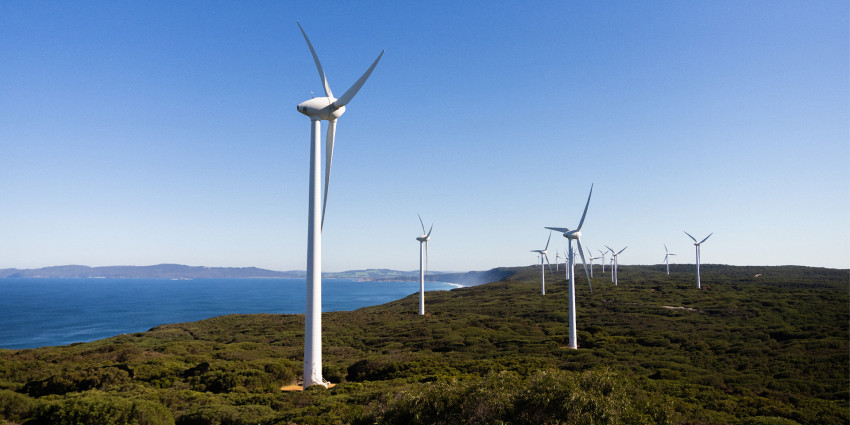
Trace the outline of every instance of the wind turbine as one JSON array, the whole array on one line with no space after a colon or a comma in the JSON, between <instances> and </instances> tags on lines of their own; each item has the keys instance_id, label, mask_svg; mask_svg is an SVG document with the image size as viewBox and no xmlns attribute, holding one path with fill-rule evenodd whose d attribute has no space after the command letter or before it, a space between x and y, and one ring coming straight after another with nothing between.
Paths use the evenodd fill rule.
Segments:
<instances>
[{"instance_id":1,"label":"wind turbine","mask_svg":"<svg viewBox=\"0 0 850 425\"><path fill-rule=\"evenodd\" d=\"M590 264L590 277L593 278L593 260L599 259L602 257L593 257L592 254L592 250L588 249L588 257ZM604 262L603 265L604 267Z\"/></svg>"},{"instance_id":2,"label":"wind turbine","mask_svg":"<svg viewBox=\"0 0 850 425\"><path fill-rule=\"evenodd\" d=\"M349 103L366 81L374 69L384 52L382 51L365 73L338 99L334 97L317 55L305 32L298 23L299 27L312 55L323 85L325 97L315 97L297 105L297 110L311 119L308 232L307 251L307 273L305 324L305 348L303 382L304 389L314 384L327 387L328 383L322 378L321 333L321 235L327 199L337 119L345 112L345 106ZM324 194L320 210L318 204L321 193L321 150L320 141L322 120L329 121L326 142L326 159L324 181Z\"/></svg>"},{"instance_id":3,"label":"wind turbine","mask_svg":"<svg viewBox=\"0 0 850 425\"><path fill-rule=\"evenodd\" d=\"M548 262L551 273L551 265L548 258L547 253L548 246L551 239L551 231L547 240L546 247L542 250L533 250L529 251L539 254L540 258L541 270L541 291L542 295L545 295L545 281L544 258L547 264Z\"/></svg>"},{"instance_id":4,"label":"wind turbine","mask_svg":"<svg viewBox=\"0 0 850 425\"><path fill-rule=\"evenodd\" d=\"M604 273L605 265L605 253L607 252L598 249L598 253L599 251L601 255L601 257L596 257L602 259L602 273Z\"/></svg>"},{"instance_id":5,"label":"wind turbine","mask_svg":"<svg viewBox=\"0 0 850 425\"><path fill-rule=\"evenodd\" d=\"M424 224L419 214L417 214L419 218L423 233L422 235L416 238L420 243L420 274L419 281L420 285L419 306L419 315L425 315L424 304L424 277L427 266L428 250L428 242L430 239L430 235L433 228L433 223L427 233L425 231ZM425 253L424 260L423 257L423 244L424 242Z\"/></svg>"},{"instance_id":6,"label":"wind turbine","mask_svg":"<svg viewBox=\"0 0 850 425\"><path fill-rule=\"evenodd\" d=\"M618 283L618 255L622 253L627 247L627 246L618 252L615 253L615 251L606 245L606 246L611 252L613 256L612 261L613 259L613 272L612 277L616 287Z\"/></svg>"},{"instance_id":7,"label":"wind turbine","mask_svg":"<svg viewBox=\"0 0 850 425\"><path fill-rule=\"evenodd\" d=\"M556 271L559 271L559 258L560 254L558 250L556 248Z\"/></svg>"},{"instance_id":8,"label":"wind turbine","mask_svg":"<svg viewBox=\"0 0 850 425\"><path fill-rule=\"evenodd\" d=\"M666 264L666 267L667 275L669 275L669 256L673 256L677 255L673 253L669 253L665 243L664 248L665 246L665 258L664 260Z\"/></svg>"},{"instance_id":9,"label":"wind turbine","mask_svg":"<svg viewBox=\"0 0 850 425\"><path fill-rule=\"evenodd\" d=\"M713 232L701 241L699 242L691 235L685 232L694 242L696 249L696 265L697 285L697 289L701 289L700 277L700 273L699 269L700 265L700 245L708 239L713 233Z\"/></svg>"},{"instance_id":10,"label":"wind turbine","mask_svg":"<svg viewBox=\"0 0 850 425\"><path fill-rule=\"evenodd\" d=\"M581 229L584 222L592 193L593 185L591 185L590 191L583 214L577 228L574 231L567 228L549 227L544 228L562 232L564 237L568 239L568 253L567 257L569 261L567 268L569 276L569 292L570 296L569 305L569 348L578 349L576 330L575 282L574 275L574 262L572 240L576 241L579 253L581 257L591 291L592 287L586 264L580 239L581 235Z\"/></svg>"}]
</instances>

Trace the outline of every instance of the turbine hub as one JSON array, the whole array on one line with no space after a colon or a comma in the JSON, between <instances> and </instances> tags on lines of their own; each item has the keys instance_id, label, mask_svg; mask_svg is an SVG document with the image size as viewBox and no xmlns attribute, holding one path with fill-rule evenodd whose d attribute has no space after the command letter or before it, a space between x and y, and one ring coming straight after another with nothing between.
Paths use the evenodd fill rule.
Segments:
<instances>
[{"instance_id":1,"label":"turbine hub","mask_svg":"<svg viewBox=\"0 0 850 425\"><path fill-rule=\"evenodd\" d=\"M345 106L337 108L334 107L334 102L338 99L331 97L316 97L303 102L297 105L297 111L314 119L325 120L333 120L339 118L345 111Z\"/></svg>"},{"instance_id":2,"label":"turbine hub","mask_svg":"<svg viewBox=\"0 0 850 425\"><path fill-rule=\"evenodd\" d=\"M430 240L430 237L426 235L422 235L424 236L417 237L416 239L421 242L426 242Z\"/></svg>"},{"instance_id":3,"label":"turbine hub","mask_svg":"<svg viewBox=\"0 0 850 425\"><path fill-rule=\"evenodd\" d=\"M581 233L579 230L575 230L575 231L564 233L564 237L565 237L572 240L579 239L581 235Z\"/></svg>"}]
</instances>

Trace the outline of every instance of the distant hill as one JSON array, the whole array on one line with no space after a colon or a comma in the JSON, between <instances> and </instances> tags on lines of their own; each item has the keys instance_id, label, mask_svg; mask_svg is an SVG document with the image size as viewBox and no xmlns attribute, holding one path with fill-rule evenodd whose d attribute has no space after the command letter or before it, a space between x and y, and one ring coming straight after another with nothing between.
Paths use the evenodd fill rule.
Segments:
<instances>
[{"instance_id":1,"label":"distant hill","mask_svg":"<svg viewBox=\"0 0 850 425\"><path fill-rule=\"evenodd\" d=\"M0 278L128 278L173 279L236 278L306 278L306 271L275 271L253 267L241 268L191 266L174 264L162 264L147 266L117 266L95 267L76 265L55 266L36 269L0 269ZM491 270L455 273L437 272L429 272L425 280L447 282L471 286L504 279L516 272L517 268L499 268ZM385 269L368 269L323 273L324 278L357 279L367 281L414 281L418 279L418 271L401 271Z\"/></svg>"},{"instance_id":2,"label":"distant hill","mask_svg":"<svg viewBox=\"0 0 850 425\"><path fill-rule=\"evenodd\" d=\"M178 278L304 278L306 273L302 271L273 271L254 267L238 268L190 266L174 264L161 264L149 266L118 266L92 267L77 265L58 266L35 269L0 269L0 278L150 278L154 279L163 278L173 279Z\"/></svg>"},{"instance_id":3,"label":"distant hill","mask_svg":"<svg viewBox=\"0 0 850 425\"><path fill-rule=\"evenodd\" d=\"M454 272L449 272L429 271L425 277L425 281L432 281L456 283L466 286L473 286L502 280L516 273L521 268L517 267L502 267L484 271ZM356 270L334 273L323 273L323 277L330 278L360 279L366 281L417 281L419 278L419 271L401 271L386 269L367 269L365 270Z\"/></svg>"}]
</instances>

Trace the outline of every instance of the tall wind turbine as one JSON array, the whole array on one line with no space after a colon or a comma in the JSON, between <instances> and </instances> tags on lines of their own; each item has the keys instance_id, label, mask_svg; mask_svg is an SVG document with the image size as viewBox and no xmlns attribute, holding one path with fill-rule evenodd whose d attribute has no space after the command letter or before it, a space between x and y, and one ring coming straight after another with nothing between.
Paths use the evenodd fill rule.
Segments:
<instances>
[{"instance_id":1,"label":"tall wind turbine","mask_svg":"<svg viewBox=\"0 0 850 425\"><path fill-rule=\"evenodd\" d=\"M430 235L433 228L433 223L427 233L425 231L424 224L419 214L417 214L419 218L423 233L422 235L416 238L420 243L420 276L419 281L420 285L419 308L419 315L425 315L424 304L424 278L427 267L428 255L428 242L430 239ZM423 255L423 243L424 245L424 258Z\"/></svg>"},{"instance_id":2,"label":"tall wind turbine","mask_svg":"<svg viewBox=\"0 0 850 425\"><path fill-rule=\"evenodd\" d=\"M548 246L551 239L551 231L547 240L546 247L542 250L533 250L529 251L539 254L540 258L541 270L541 294L545 296L545 281L544 258L547 264L548 262L551 273L551 265L548 258L547 253Z\"/></svg>"},{"instance_id":3,"label":"tall wind turbine","mask_svg":"<svg viewBox=\"0 0 850 425\"><path fill-rule=\"evenodd\" d=\"M696 249L696 265L697 287L699 289L701 289L700 276L700 269L699 271L700 263L700 245L708 239L713 233L713 232L701 241L699 242L691 235L685 232L694 242Z\"/></svg>"},{"instance_id":4,"label":"tall wind turbine","mask_svg":"<svg viewBox=\"0 0 850 425\"><path fill-rule=\"evenodd\" d=\"M569 348L578 349L577 341L576 324L575 288L574 269L574 262L572 241L576 240L578 251L581 257L591 291L592 287L584 256L583 249L580 238L581 236L581 229L584 222L592 193L593 185L591 185L590 191L583 214L577 228L574 231L567 228L549 227L544 228L562 232L564 237L568 239L568 252L567 256L569 263L567 267L569 278L569 292L570 296L569 305Z\"/></svg>"},{"instance_id":5,"label":"tall wind turbine","mask_svg":"<svg viewBox=\"0 0 850 425\"><path fill-rule=\"evenodd\" d=\"M667 275L669 275L669 256L674 256L677 254L671 253L670 254L667 248L665 243L664 245L665 249L665 258L664 260L666 264L666 267Z\"/></svg>"},{"instance_id":6,"label":"tall wind turbine","mask_svg":"<svg viewBox=\"0 0 850 425\"><path fill-rule=\"evenodd\" d=\"M302 27L298 24L312 55L323 85L325 97L315 97L297 105L297 110L311 119L311 130L307 258L307 278L305 324L305 348L303 382L304 389L314 384L327 387L328 383L322 378L321 331L321 235L327 199L337 119L345 112L345 107L368 79L384 52L382 51L365 73L338 99L334 97L317 55ZM329 121L326 142L326 160L324 178L324 195L320 209L318 204L321 193L321 150L320 141L322 120Z\"/></svg>"},{"instance_id":7,"label":"tall wind turbine","mask_svg":"<svg viewBox=\"0 0 850 425\"><path fill-rule=\"evenodd\" d=\"M606 245L606 246L611 252L613 256L612 260L613 262L613 270L612 277L616 287L618 283L618 255L622 253L627 247L627 246L618 252L616 252L612 249Z\"/></svg>"}]
</instances>

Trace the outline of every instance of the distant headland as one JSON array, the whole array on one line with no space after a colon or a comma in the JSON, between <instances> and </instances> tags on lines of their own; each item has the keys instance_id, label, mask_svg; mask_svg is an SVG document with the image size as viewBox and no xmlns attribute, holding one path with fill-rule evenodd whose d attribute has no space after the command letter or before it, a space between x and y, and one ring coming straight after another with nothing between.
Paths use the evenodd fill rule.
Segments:
<instances>
[{"instance_id":1,"label":"distant headland","mask_svg":"<svg viewBox=\"0 0 850 425\"><path fill-rule=\"evenodd\" d=\"M250 278L306 278L306 272L302 270L276 271L253 267L209 267L172 264L161 264L146 266L115 266L93 267L78 265L68 265L47 267L34 269L0 269L0 278L130 278L153 279L197 279ZM429 272L425 280L457 283L469 286L500 280L515 273L519 268L503 267L485 271L455 272ZM330 278L352 279L366 281L418 281L418 271L401 271L385 269L368 269L323 273L323 277Z\"/></svg>"}]
</instances>

